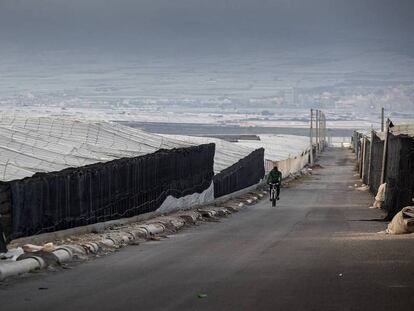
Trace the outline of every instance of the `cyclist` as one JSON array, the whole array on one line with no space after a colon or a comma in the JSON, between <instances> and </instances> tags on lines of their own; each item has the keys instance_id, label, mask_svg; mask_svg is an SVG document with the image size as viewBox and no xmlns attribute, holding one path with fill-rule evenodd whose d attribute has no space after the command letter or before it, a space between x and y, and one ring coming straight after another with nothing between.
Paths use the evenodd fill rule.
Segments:
<instances>
[{"instance_id":1,"label":"cyclist","mask_svg":"<svg viewBox=\"0 0 414 311\"><path fill-rule=\"evenodd\" d=\"M270 171L267 180L267 184L269 185L273 183L278 185L276 185L277 196L277 200L279 200L280 188L281 183L282 179L282 173L279 171L277 166L273 166L275 167ZM269 195L271 191L271 187L269 187Z\"/></svg>"}]
</instances>

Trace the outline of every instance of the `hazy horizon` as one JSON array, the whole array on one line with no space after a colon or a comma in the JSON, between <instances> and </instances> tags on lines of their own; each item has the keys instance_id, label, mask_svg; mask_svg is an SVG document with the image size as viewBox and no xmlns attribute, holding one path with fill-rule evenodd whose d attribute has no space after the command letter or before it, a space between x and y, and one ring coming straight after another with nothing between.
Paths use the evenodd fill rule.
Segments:
<instances>
[{"instance_id":1,"label":"hazy horizon","mask_svg":"<svg viewBox=\"0 0 414 311\"><path fill-rule=\"evenodd\" d=\"M97 106L104 102L119 103L131 98L138 103L191 101L198 102L217 101L224 98L238 102L261 99L291 105L291 90L302 97L304 103L329 92L329 103L347 103L360 100L377 102L390 100L404 103L397 108L414 110L414 41L411 32L414 27L414 2L407 0L388 1L384 0L344 1L306 0L232 0L224 1L178 0L174 1L162 0L75 0L70 2L61 0L0 0L0 39L2 43L0 53L0 102L22 104L38 103L95 102Z\"/></svg>"}]
</instances>

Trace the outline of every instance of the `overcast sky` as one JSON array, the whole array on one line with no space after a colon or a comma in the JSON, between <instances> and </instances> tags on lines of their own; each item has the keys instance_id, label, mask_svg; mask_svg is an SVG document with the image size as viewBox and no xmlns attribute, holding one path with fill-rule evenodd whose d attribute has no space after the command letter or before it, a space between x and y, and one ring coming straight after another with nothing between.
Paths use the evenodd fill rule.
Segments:
<instances>
[{"instance_id":1,"label":"overcast sky","mask_svg":"<svg viewBox=\"0 0 414 311\"><path fill-rule=\"evenodd\" d=\"M198 53L215 51L219 53L223 52L249 50L285 49L315 46L328 49L336 46L373 45L391 49L398 53L414 55L413 37L414 21L414 0L409 0L0 0L0 44L5 48L34 49L61 49L104 48L108 50L141 53L164 50L191 51Z\"/></svg>"}]
</instances>

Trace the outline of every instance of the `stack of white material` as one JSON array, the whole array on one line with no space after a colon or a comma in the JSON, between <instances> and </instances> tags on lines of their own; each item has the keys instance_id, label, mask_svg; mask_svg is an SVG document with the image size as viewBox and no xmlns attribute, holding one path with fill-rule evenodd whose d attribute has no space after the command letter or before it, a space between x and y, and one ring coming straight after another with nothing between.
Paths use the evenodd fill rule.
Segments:
<instances>
[{"instance_id":1,"label":"stack of white material","mask_svg":"<svg viewBox=\"0 0 414 311\"><path fill-rule=\"evenodd\" d=\"M99 162L104 162L125 157L134 157L151 153L161 149L168 149L193 146L183 141L178 141L113 123L98 121L82 121L70 118L36 117L1 115L0 120L0 181L7 181L29 177L38 172L47 172L58 171L66 168L82 166Z\"/></svg>"}]
</instances>

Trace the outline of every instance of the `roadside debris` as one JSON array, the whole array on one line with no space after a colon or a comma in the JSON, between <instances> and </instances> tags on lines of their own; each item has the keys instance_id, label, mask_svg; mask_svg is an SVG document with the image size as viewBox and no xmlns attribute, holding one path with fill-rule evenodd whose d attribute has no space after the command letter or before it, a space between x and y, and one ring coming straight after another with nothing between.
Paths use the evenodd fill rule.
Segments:
<instances>
[{"instance_id":1,"label":"roadside debris","mask_svg":"<svg viewBox=\"0 0 414 311\"><path fill-rule=\"evenodd\" d=\"M163 238L178 231L186 226L194 225L198 222L213 221L219 221L219 217L225 217L238 211L246 205L254 204L265 197L266 192L256 190L225 202L190 210L183 210L166 215L161 215L143 222L113 226L100 232L71 236L42 245L26 244L7 253L2 255L0 263L0 281L12 276L33 271L37 271L45 268L66 267L65 263L77 260L86 260L90 257L97 257L114 252L128 245L137 245L145 241L159 241ZM206 298L205 293L198 298Z\"/></svg>"},{"instance_id":2,"label":"roadside debris","mask_svg":"<svg viewBox=\"0 0 414 311\"><path fill-rule=\"evenodd\" d=\"M407 206L409 207L405 207L398 213L397 213L389 224L387 228L384 233L389 234L402 234L413 233L414 231L414 206Z\"/></svg>"},{"instance_id":3,"label":"roadside debris","mask_svg":"<svg viewBox=\"0 0 414 311\"><path fill-rule=\"evenodd\" d=\"M364 184L360 185L362 186L356 188L356 190L361 191L367 191L369 190L369 186Z\"/></svg>"},{"instance_id":4,"label":"roadside debris","mask_svg":"<svg viewBox=\"0 0 414 311\"><path fill-rule=\"evenodd\" d=\"M203 299L203 298L207 298L209 296L206 294L198 294L198 298Z\"/></svg>"},{"instance_id":5,"label":"roadside debris","mask_svg":"<svg viewBox=\"0 0 414 311\"><path fill-rule=\"evenodd\" d=\"M31 244L26 244L22 246L23 251L26 253L31 253L39 251L50 252L54 251L55 249L55 247L53 243L47 243L42 246L35 245Z\"/></svg>"},{"instance_id":6,"label":"roadside debris","mask_svg":"<svg viewBox=\"0 0 414 311\"><path fill-rule=\"evenodd\" d=\"M0 260L2 260L6 261L6 260L10 261L14 261L21 255L25 253L21 247L17 247L17 248L9 250L7 253L4 253L0 254Z\"/></svg>"},{"instance_id":7,"label":"roadside debris","mask_svg":"<svg viewBox=\"0 0 414 311\"><path fill-rule=\"evenodd\" d=\"M294 182L305 176L309 176L312 175L313 168L306 167L301 170L293 174L291 174L284 179L283 178L282 185L283 188L287 188L291 187ZM316 169L321 168L323 168L321 166L317 166Z\"/></svg>"}]
</instances>

